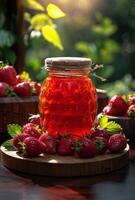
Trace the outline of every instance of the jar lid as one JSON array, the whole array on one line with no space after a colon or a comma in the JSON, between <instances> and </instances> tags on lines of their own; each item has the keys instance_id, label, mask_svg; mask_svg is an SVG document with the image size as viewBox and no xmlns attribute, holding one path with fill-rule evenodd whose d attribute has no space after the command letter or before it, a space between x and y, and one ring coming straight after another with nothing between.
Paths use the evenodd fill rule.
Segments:
<instances>
[{"instance_id":1,"label":"jar lid","mask_svg":"<svg viewBox=\"0 0 135 200\"><path fill-rule=\"evenodd\" d=\"M52 57L50 58L46 58L45 61L45 69L50 70L90 70L91 64L92 64L92 60L88 58L74 57Z\"/></svg>"}]
</instances>

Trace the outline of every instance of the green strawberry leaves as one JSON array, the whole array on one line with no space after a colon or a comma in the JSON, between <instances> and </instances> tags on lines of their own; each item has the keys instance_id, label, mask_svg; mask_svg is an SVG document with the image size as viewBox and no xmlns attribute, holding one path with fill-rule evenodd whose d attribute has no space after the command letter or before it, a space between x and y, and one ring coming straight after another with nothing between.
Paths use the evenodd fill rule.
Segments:
<instances>
[{"instance_id":1,"label":"green strawberry leaves","mask_svg":"<svg viewBox=\"0 0 135 200\"><path fill-rule=\"evenodd\" d=\"M107 115L103 115L99 120L100 127L103 128L104 128L104 125L105 127L108 122L108 118Z\"/></svg>"},{"instance_id":2,"label":"green strawberry leaves","mask_svg":"<svg viewBox=\"0 0 135 200\"><path fill-rule=\"evenodd\" d=\"M14 150L13 143L12 145L12 140L9 140L4 143L4 147L9 151L10 151Z\"/></svg>"},{"instance_id":3,"label":"green strawberry leaves","mask_svg":"<svg viewBox=\"0 0 135 200\"><path fill-rule=\"evenodd\" d=\"M122 127L117 123L113 121L111 121L107 123L105 127L106 131L111 135L114 133L118 132L122 130Z\"/></svg>"},{"instance_id":4,"label":"green strawberry leaves","mask_svg":"<svg viewBox=\"0 0 135 200\"><path fill-rule=\"evenodd\" d=\"M108 133L109 134L111 135L117 132L119 132L123 129L122 128L119 124L114 121L109 121L108 117L105 115L103 115L99 120L99 124L101 128L106 130Z\"/></svg>"},{"instance_id":5,"label":"green strawberry leaves","mask_svg":"<svg viewBox=\"0 0 135 200\"><path fill-rule=\"evenodd\" d=\"M22 131L22 127L20 125L16 124L8 124L7 127L8 133L12 138L16 135L21 133Z\"/></svg>"}]
</instances>

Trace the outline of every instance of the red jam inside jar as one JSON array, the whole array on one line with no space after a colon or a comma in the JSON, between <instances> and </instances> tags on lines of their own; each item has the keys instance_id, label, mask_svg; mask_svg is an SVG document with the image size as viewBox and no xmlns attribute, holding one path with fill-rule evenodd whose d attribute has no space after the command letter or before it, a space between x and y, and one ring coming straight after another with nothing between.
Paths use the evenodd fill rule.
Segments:
<instances>
[{"instance_id":1,"label":"red jam inside jar","mask_svg":"<svg viewBox=\"0 0 135 200\"><path fill-rule=\"evenodd\" d=\"M56 135L59 133L64 134L68 133L79 136L79 137L84 135L90 133L92 127L94 122L97 109L97 103L96 90L91 80L88 76L90 69L91 60L83 58L47 58L46 61L46 67L49 73L49 77L43 83L39 99L39 109L41 116L41 123L43 131L48 131L48 133Z\"/></svg>"}]
</instances>

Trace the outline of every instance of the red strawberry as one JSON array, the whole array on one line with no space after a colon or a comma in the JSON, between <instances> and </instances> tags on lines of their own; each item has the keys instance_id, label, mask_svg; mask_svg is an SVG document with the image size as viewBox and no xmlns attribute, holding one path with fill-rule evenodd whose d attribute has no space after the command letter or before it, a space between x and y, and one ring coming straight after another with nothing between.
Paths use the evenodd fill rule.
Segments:
<instances>
[{"instance_id":1,"label":"red strawberry","mask_svg":"<svg viewBox=\"0 0 135 200\"><path fill-rule=\"evenodd\" d=\"M130 96L132 97L128 97L128 101L130 105L135 104L135 96Z\"/></svg>"},{"instance_id":2,"label":"red strawberry","mask_svg":"<svg viewBox=\"0 0 135 200\"><path fill-rule=\"evenodd\" d=\"M17 84L22 82L23 81L21 77L19 76L21 75L16 75L16 78Z\"/></svg>"},{"instance_id":3,"label":"red strawberry","mask_svg":"<svg viewBox=\"0 0 135 200\"><path fill-rule=\"evenodd\" d=\"M108 105L104 107L103 110L103 114L105 114L111 116L115 116L117 112L117 109L116 111L114 107L113 109L113 106Z\"/></svg>"},{"instance_id":4,"label":"red strawberry","mask_svg":"<svg viewBox=\"0 0 135 200\"><path fill-rule=\"evenodd\" d=\"M24 124L26 125L23 125L22 129L23 127L23 131L25 131L25 129L27 129L29 127L33 127L35 125L31 122L28 123Z\"/></svg>"},{"instance_id":5,"label":"red strawberry","mask_svg":"<svg viewBox=\"0 0 135 200\"><path fill-rule=\"evenodd\" d=\"M35 157L39 156L42 152L42 146L41 142L37 139L33 137L28 137L24 139L23 144L22 142L23 155L29 157Z\"/></svg>"},{"instance_id":6,"label":"red strawberry","mask_svg":"<svg viewBox=\"0 0 135 200\"><path fill-rule=\"evenodd\" d=\"M36 124L40 126L40 114L34 114L36 115L31 115L29 118L30 123Z\"/></svg>"},{"instance_id":7,"label":"red strawberry","mask_svg":"<svg viewBox=\"0 0 135 200\"><path fill-rule=\"evenodd\" d=\"M39 95L40 93L41 88L41 84L36 82L35 82L34 86L36 91L36 94Z\"/></svg>"},{"instance_id":8,"label":"red strawberry","mask_svg":"<svg viewBox=\"0 0 135 200\"><path fill-rule=\"evenodd\" d=\"M8 83L0 82L0 97L5 96L7 96L8 90L9 89L9 85L7 84Z\"/></svg>"},{"instance_id":9,"label":"red strawberry","mask_svg":"<svg viewBox=\"0 0 135 200\"><path fill-rule=\"evenodd\" d=\"M16 77L16 71L14 67L9 65L5 65L5 67L3 63L0 63L0 82L5 82L12 86L16 85L17 84Z\"/></svg>"},{"instance_id":10,"label":"red strawberry","mask_svg":"<svg viewBox=\"0 0 135 200\"><path fill-rule=\"evenodd\" d=\"M121 116L127 112L128 106L128 105L122 97L123 96L120 96L116 95L112 97L109 102L108 107L103 109L103 113L108 115L117 116Z\"/></svg>"},{"instance_id":11,"label":"red strawberry","mask_svg":"<svg viewBox=\"0 0 135 200\"><path fill-rule=\"evenodd\" d=\"M14 90L18 96L31 96L32 95L30 83L28 82L21 82L23 83L18 83L14 88Z\"/></svg>"},{"instance_id":12,"label":"red strawberry","mask_svg":"<svg viewBox=\"0 0 135 200\"><path fill-rule=\"evenodd\" d=\"M33 81L31 81L30 84L33 90L32 91L33 94L35 95L39 95L41 88L41 84Z\"/></svg>"},{"instance_id":13,"label":"red strawberry","mask_svg":"<svg viewBox=\"0 0 135 200\"><path fill-rule=\"evenodd\" d=\"M0 82L0 97L9 96L9 97L12 96L16 96L15 91L14 93L13 88L6 83L2 82Z\"/></svg>"},{"instance_id":14,"label":"red strawberry","mask_svg":"<svg viewBox=\"0 0 135 200\"><path fill-rule=\"evenodd\" d=\"M48 154L55 154L57 150L57 142L56 137L52 136L54 135L42 134L39 139L39 141L44 143L46 145L45 152Z\"/></svg>"},{"instance_id":15,"label":"red strawberry","mask_svg":"<svg viewBox=\"0 0 135 200\"><path fill-rule=\"evenodd\" d=\"M30 122L28 127L28 125L26 126L25 124L25 128L23 125L23 133L28 134L30 134L28 135L38 139L41 135L41 130L38 125L33 124L32 126Z\"/></svg>"},{"instance_id":16,"label":"red strawberry","mask_svg":"<svg viewBox=\"0 0 135 200\"><path fill-rule=\"evenodd\" d=\"M127 144L127 142L125 136L121 134L115 134L111 136L108 142L108 149L109 149L111 153L119 153L124 150Z\"/></svg>"},{"instance_id":17,"label":"red strawberry","mask_svg":"<svg viewBox=\"0 0 135 200\"><path fill-rule=\"evenodd\" d=\"M97 130L92 132L91 135L92 140L93 139L97 137L101 137L105 139L107 142L109 140L110 136L107 132L106 130L102 129L97 129Z\"/></svg>"},{"instance_id":18,"label":"red strawberry","mask_svg":"<svg viewBox=\"0 0 135 200\"><path fill-rule=\"evenodd\" d=\"M127 111L127 115L131 117L135 117L135 104L131 104L133 105L130 105Z\"/></svg>"},{"instance_id":19,"label":"red strawberry","mask_svg":"<svg viewBox=\"0 0 135 200\"><path fill-rule=\"evenodd\" d=\"M21 133L19 134L15 136L14 136L12 141L13 143L13 145L17 151L20 151L21 150L21 146L20 142L23 142L25 138L29 137L29 135L24 133Z\"/></svg>"},{"instance_id":20,"label":"red strawberry","mask_svg":"<svg viewBox=\"0 0 135 200\"><path fill-rule=\"evenodd\" d=\"M74 146L75 150L75 154L77 157L84 158L90 158L95 156L96 154L96 147L93 141L90 139L83 137L85 138L80 139L75 142L75 148Z\"/></svg>"},{"instance_id":21,"label":"red strawberry","mask_svg":"<svg viewBox=\"0 0 135 200\"><path fill-rule=\"evenodd\" d=\"M93 140L96 146L96 148L97 154L101 154L105 153L105 152L107 149L107 140L105 138L101 137L95 137Z\"/></svg>"},{"instance_id":22,"label":"red strawberry","mask_svg":"<svg viewBox=\"0 0 135 200\"><path fill-rule=\"evenodd\" d=\"M58 154L63 155L72 155L73 153L73 146L74 140L72 136L70 135L66 135L60 139L58 146Z\"/></svg>"}]
</instances>

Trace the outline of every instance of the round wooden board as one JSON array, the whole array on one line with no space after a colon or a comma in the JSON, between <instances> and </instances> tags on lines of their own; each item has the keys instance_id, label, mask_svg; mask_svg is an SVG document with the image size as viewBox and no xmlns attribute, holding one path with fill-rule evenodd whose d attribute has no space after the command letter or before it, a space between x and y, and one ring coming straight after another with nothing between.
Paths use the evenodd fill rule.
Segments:
<instances>
[{"instance_id":1,"label":"round wooden board","mask_svg":"<svg viewBox=\"0 0 135 200\"><path fill-rule=\"evenodd\" d=\"M52 176L63 176L67 177L72 176L83 176L101 174L110 172L121 168L128 164L129 158L129 147L128 144L126 148L122 153L116 154L110 154L109 152L103 155L100 155L90 159L84 159L76 158L72 156L47 155L41 155L40 157L34 158L26 158L22 157L13 150L7 150L3 144L1 147L1 158L3 165L13 170L19 171L24 173L37 175Z\"/></svg>"}]
</instances>

